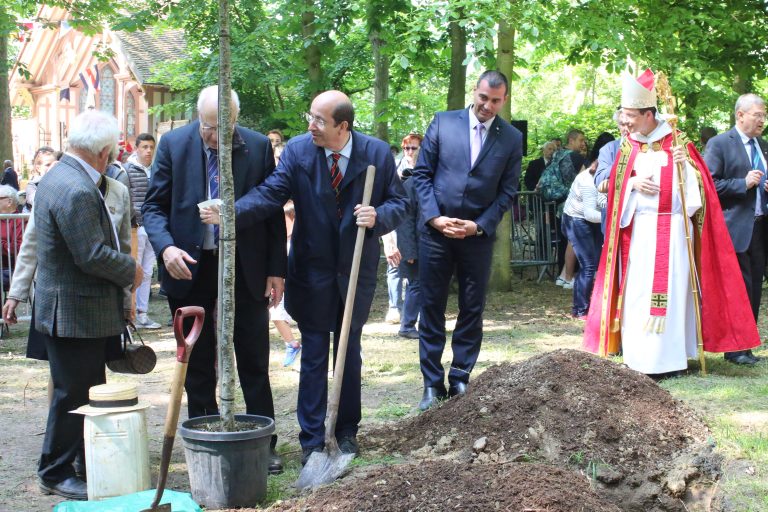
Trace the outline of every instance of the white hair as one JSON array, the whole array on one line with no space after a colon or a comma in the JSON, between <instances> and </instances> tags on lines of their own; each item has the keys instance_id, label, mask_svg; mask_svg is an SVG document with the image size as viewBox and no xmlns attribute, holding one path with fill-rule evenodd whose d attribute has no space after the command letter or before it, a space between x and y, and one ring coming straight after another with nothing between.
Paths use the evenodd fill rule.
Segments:
<instances>
[{"instance_id":1,"label":"white hair","mask_svg":"<svg viewBox=\"0 0 768 512\"><path fill-rule=\"evenodd\" d=\"M108 113L97 110L89 110L77 116L73 121L69 130L68 137L68 144L71 149L78 149L95 155L99 153L106 147L112 147L116 145L120 136L116 118Z\"/></svg>"},{"instance_id":2,"label":"white hair","mask_svg":"<svg viewBox=\"0 0 768 512\"><path fill-rule=\"evenodd\" d=\"M740 96L737 100L735 107L735 113L741 111L745 112L749 111L752 106L756 105L761 106L765 106L765 101L760 97L755 94L751 93L747 93Z\"/></svg>"},{"instance_id":3,"label":"white hair","mask_svg":"<svg viewBox=\"0 0 768 512\"><path fill-rule=\"evenodd\" d=\"M218 85L212 85L201 90L197 102L197 112L201 111L206 101L212 101L218 106ZM239 97L235 90L231 88L231 97L234 108L234 114L236 118L239 114L240 108L240 102Z\"/></svg>"},{"instance_id":4,"label":"white hair","mask_svg":"<svg viewBox=\"0 0 768 512\"><path fill-rule=\"evenodd\" d=\"M18 191L10 185L0 185L0 196L5 197L11 198L13 202L15 207L17 207L19 203L18 198Z\"/></svg>"}]
</instances>

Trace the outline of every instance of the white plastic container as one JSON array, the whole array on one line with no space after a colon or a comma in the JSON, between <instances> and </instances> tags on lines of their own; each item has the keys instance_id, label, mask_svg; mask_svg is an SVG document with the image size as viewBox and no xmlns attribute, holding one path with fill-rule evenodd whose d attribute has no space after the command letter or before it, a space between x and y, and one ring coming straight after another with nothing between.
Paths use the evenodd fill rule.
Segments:
<instances>
[{"instance_id":1,"label":"white plastic container","mask_svg":"<svg viewBox=\"0 0 768 512\"><path fill-rule=\"evenodd\" d=\"M136 410L128 412L116 412L92 416L87 414L84 419L84 434L87 480L87 492L89 500L100 500L150 489L150 475L147 431L145 410Z\"/></svg>"}]
</instances>

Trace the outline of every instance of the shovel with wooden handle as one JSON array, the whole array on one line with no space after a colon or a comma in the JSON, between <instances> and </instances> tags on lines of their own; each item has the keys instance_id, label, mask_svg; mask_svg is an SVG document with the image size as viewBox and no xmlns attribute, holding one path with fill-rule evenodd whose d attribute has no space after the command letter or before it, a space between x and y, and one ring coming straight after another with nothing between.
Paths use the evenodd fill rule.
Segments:
<instances>
[{"instance_id":1,"label":"shovel with wooden handle","mask_svg":"<svg viewBox=\"0 0 768 512\"><path fill-rule=\"evenodd\" d=\"M359 226L355 244L338 345L337 347L332 389L328 399L326 423L325 428L325 449L321 452L313 452L301 472L295 486L299 489L305 489L332 482L342 475L353 458L355 454L345 454L340 451L335 435L336 425L350 329L364 239L366 230L364 226ZM364 187L362 206L369 206L372 193L375 171L375 167L371 165L367 168Z\"/></svg>"},{"instance_id":2,"label":"shovel with wooden handle","mask_svg":"<svg viewBox=\"0 0 768 512\"><path fill-rule=\"evenodd\" d=\"M171 512L171 504L159 505L164 491L173 447L188 364L191 352L202 330L205 313L203 307L193 306L177 308L174 318L173 324L177 347L176 356L177 363L175 367L171 390L171 396L166 416L160 468L156 493L150 508L142 510L141 512ZM183 331L184 319L194 316L194 322L189 334L185 337Z\"/></svg>"}]
</instances>

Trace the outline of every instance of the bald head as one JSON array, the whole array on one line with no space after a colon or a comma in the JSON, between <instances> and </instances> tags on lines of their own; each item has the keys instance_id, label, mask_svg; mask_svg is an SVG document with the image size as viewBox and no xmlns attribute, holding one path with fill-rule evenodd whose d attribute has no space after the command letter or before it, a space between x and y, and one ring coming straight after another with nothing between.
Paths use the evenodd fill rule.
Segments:
<instances>
[{"instance_id":1,"label":"bald head","mask_svg":"<svg viewBox=\"0 0 768 512\"><path fill-rule=\"evenodd\" d=\"M310 110L310 119L308 130L312 135L314 144L335 151L341 150L346 144L349 139L354 120L354 108L348 96L339 91L332 90L321 93L313 100Z\"/></svg>"}]
</instances>

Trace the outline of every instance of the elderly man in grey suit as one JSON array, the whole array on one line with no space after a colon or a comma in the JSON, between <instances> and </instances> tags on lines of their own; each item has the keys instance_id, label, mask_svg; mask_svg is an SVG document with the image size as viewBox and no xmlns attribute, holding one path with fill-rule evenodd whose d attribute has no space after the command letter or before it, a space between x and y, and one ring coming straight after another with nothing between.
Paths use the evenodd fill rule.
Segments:
<instances>
[{"instance_id":1,"label":"elderly man in grey suit","mask_svg":"<svg viewBox=\"0 0 768 512\"><path fill-rule=\"evenodd\" d=\"M750 301L754 317L757 321L762 292L762 283L766 262L766 245L768 241L768 184L766 180L766 159L768 155L768 145L761 137L765 125L766 107L764 100L753 93L739 96L735 106L735 125L732 129L709 140L704 155L704 159L712 175ZM725 359L736 364L753 365L759 360L749 350L725 353Z\"/></svg>"},{"instance_id":2,"label":"elderly man in grey suit","mask_svg":"<svg viewBox=\"0 0 768 512\"><path fill-rule=\"evenodd\" d=\"M121 334L124 327L123 288L141 281L141 271L129 254L129 248L120 246L117 232L104 201L104 173L119 134L115 118L101 111L89 111L75 118L69 130L69 150L39 183L33 212L37 233L37 272L34 327L44 337L54 389L38 471L39 485L43 492L73 499L87 499L86 483L76 475L73 465L75 458L83 449L83 418L68 412L88 403L89 388L105 382L105 347Z\"/></svg>"}]
</instances>

